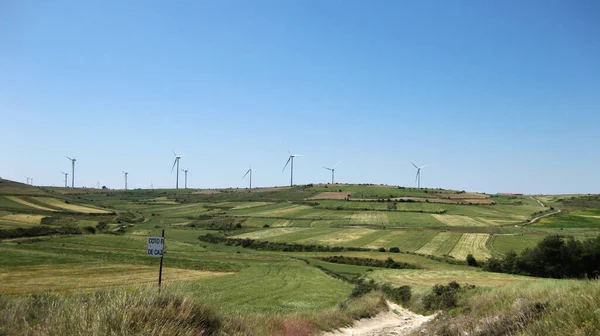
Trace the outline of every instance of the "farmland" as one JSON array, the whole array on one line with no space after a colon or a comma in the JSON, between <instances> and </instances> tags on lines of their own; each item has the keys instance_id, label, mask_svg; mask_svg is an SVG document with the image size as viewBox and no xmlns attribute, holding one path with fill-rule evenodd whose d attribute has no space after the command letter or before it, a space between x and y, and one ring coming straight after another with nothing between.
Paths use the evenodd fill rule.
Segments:
<instances>
[{"instance_id":1,"label":"farmland","mask_svg":"<svg viewBox=\"0 0 600 336\"><path fill-rule=\"evenodd\" d=\"M163 278L166 291L192 297L218 307L219 312L228 316L241 316L247 319L298 314L305 316L332 309L349 296L353 287L349 280L361 278L394 285L408 285L423 291L436 284L452 281L484 287L497 287L520 282L536 282L536 278L486 272L465 264L466 255L472 254L479 261L532 247L545 236L557 233L573 235L582 238L596 235L597 212L586 198L536 197L546 203L543 207L534 198L523 196L501 196L432 189L420 189L367 185L324 185L258 189L188 190L140 190L124 191L74 190L59 188L35 188L0 179L0 230L7 238L0 243L0 294L17 297L49 291L66 295L76 295L111 289L145 288L157 283L158 259L145 257L146 238L164 231L167 239ZM396 261L416 265L419 269L397 270L327 263L320 258L338 255ZM284 244L281 250L257 249L201 241L197 238L206 233L233 240ZM566 211L530 224L530 218L550 211L550 207ZM69 234L44 234L51 228L66 228ZM319 247L322 251L298 251L298 246ZM259 334L266 332L261 327L254 326Z\"/></svg>"}]
</instances>

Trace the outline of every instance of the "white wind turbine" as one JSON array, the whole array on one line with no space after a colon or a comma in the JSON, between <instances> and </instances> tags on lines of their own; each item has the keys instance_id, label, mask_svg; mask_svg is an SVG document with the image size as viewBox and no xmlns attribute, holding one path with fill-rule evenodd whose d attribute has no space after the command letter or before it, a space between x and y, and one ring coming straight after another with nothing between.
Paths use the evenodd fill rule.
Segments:
<instances>
[{"instance_id":1,"label":"white wind turbine","mask_svg":"<svg viewBox=\"0 0 600 336\"><path fill-rule=\"evenodd\" d=\"M65 189L68 185L67 186L68 176L70 174L63 172L61 172L64 176Z\"/></svg>"},{"instance_id":2,"label":"white wind turbine","mask_svg":"<svg viewBox=\"0 0 600 336\"><path fill-rule=\"evenodd\" d=\"M64 156L72 162L72 173L71 175L72 179L72 183L71 188L74 188L74 176L75 164L76 160L75 158L71 158L67 156Z\"/></svg>"},{"instance_id":3,"label":"white wind turbine","mask_svg":"<svg viewBox=\"0 0 600 336\"><path fill-rule=\"evenodd\" d=\"M178 189L179 175L179 162L182 156L184 155L178 155L173 151L175 158L172 168L171 172L172 174L173 170L177 165L176 178L176 189Z\"/></svg>"},{"instance_id":4,"label":"white wind turbine","mask_svg":"<svg viewBox=\"0 0 600 336\"><path fill-rule=\"evenodd\" d=\"M291 153L288 149L289 157L282 171L282 172L286 170L287 165L291 162L290 168L291 166L290 173L290 186L293 186L293 172L294 162L294 158L300 156L304 156L301 154L291 154Z\"/></svg>"},{"instance_id":5,"label":"white wind turbine","mask_svg":"<svg viewBox=\"0 0 600 336\"><path fill-rule=\"evenodd\" d=\"M323 168L331 171L332 175L331 183L334 184L335 182L334 176L335 172L335 168L342 162L340 161L337 163L332 167L331 168L323 166Z\"/></svg>"},{"instance_id":6,"label":"white wind turbine","mask_svg":"<svg viewBox=\"0 0 600 336\"><path fill-rule=\"evenodd\" d=\"M125 190L127 190L128 174L128 172L124 171L121 172L124 174L125 186Z\"/></svg>"},{"instance_id":7,"label":"white wind turbine","mask_svg":"<svg viewBox=\"0 0 600 336\"><path fill-rule=\"evenodd\" d=\"M415 181L416 182L418 182L418 188L420 188L421 170L421 169L426 167L430 165L429 164L421 166L420 167L416 165L411 161L411 163L417 170Z\"/></svg>"},{"instance_id":8,"label":"white wind turbine","mask_svg":"<svg viewBox=\"0 0 600 336\"><path fill-rule=\"evenodd\" d=\"M184 179L184 188L187 189L187 176L188 170L186 169L182 169L182 170L184 173L185 178Z\"/></svg>"},{"instance_id":9,"label":"white wind turbine","mask_svg":"<svg viewBox=\"0 0 600 336\"><path fill-rule=\"evenodd\" d=\"M252 172L256 171L250 167L249 168L242 178L243 180L249 173L249 189L252 189Z\"/></svg>"}]
</instances>

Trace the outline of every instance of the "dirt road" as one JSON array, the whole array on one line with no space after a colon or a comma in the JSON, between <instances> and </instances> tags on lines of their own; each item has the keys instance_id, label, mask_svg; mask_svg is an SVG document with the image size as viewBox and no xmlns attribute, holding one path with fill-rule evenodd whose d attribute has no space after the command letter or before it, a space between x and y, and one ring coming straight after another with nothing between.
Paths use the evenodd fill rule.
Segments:
<instances>
[{"instance_id":1,"label":"dirt road","mask_svg":"<svg viewBox=\"0 0 600 336\"><path fill-rule=\"evenodd\" d=\"M358 320L350 327L340 329L333 332L324 333L323 336L340 336L344 335L363 336L375 336L392 335L396 336L405 335L413 331L425 323L433 319L436 315L426 316L416 314L393 303L388 301L389 311L383 312L372 318Z\"/></svg>"}]
</instances>

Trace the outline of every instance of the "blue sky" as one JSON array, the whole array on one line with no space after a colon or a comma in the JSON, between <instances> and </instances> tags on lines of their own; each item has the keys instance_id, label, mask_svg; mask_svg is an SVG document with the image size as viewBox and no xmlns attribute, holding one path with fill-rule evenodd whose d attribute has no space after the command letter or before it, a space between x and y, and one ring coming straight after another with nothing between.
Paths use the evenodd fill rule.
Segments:
<instances>
[{"instance_id":1,"label":"blue sky","mask_svg":"<svg viewBox=\"0 0 600 336\"><path fill-rule=\"evenodd\" d=\"M259 187L289 184L289 172L281 172L289 150L306 155L296 160L294 181L298 183L326 182L331 174L320 166L341 162L335 180L351 183L379 183L413 186L415 171L410 162L432 165L422 170L423 186L491 192L557 193L600 193L599 165L600 126L600 3L594 1L391 1L304 0L282 1L21 1L0 2L0 177L22 181L30 175L38 185L62 185L61 171L71 171L66 155L77 157L76 186L105 185L114 189L123 187L122 170L128 170L130 188L174 187L175 175L170 173L174 150L182 154L181 167L189 169L189 187L245 187L248 181L240 179L250 164L256 170L253 183Z\"/></svg>"}]
</instances>

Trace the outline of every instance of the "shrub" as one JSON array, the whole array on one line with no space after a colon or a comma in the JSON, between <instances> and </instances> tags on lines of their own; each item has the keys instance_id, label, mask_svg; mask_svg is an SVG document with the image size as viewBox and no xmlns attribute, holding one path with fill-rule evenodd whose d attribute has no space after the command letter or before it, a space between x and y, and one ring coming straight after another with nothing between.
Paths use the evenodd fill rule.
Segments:
<instances>
[{"instance_id":1,"label":"shrub","mask_svg":"<svg viewBox=\"0 0 600 336\"><path fill-rule=\"evenodd\" d=\"M478 266L478 263L474 256L472 254L468 254L466 258L467 265L472 266Z\"/></svg>"},{"instance_id":2,"label":"shrub","mask_svg":"<svg viewBox=\"0 0 600 336\"><path fill-rule=\"evenodd\" d=\"M423 297L422 301L425 309L430 310L449 309L457 307L457 303L458 295L461 289L460 285L455 281L451 281L448 285L444 285L438 284L433 287L432 292Z\"/></svg>"},{"instance_id":3,"label":"shrub","mask_svg":"<svg viewBox=\"0 0 600 336\"><path fill-rule=\"evenodd\" d=\"M381 247L377 250L380 252L386 252L386 251L384 247Z\"/></svg>"},{"instance_id":4,"label":"shrub","mask_svg":"<svg viewBox=\"0 0 600 336\"><path fill-rule=\"evenodd\" d=\"M389 252L395 253L399 253L400 251L401 250L397 247L393 247L389 249Z\"/></svg>"}]
</instances>

